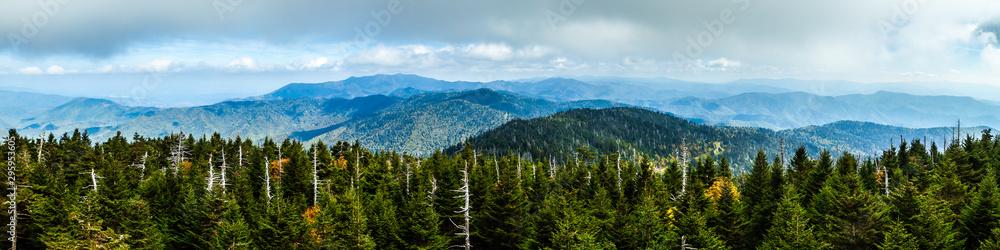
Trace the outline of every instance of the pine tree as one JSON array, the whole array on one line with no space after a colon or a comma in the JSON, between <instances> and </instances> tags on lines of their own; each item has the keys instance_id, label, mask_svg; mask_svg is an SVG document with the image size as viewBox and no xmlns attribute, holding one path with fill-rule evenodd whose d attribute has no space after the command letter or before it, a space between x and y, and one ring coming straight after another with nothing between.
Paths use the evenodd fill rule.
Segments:
<instances>
[{"instance_id":1,"label":"pine tree","mask_svg":"<svg viewBox=\"0 0 1000 250\"><path fill-rule=\"evenodd\" d=\"M810 160L807 154L806 148L804 146L800 146L796 151L791 161L788 175L789 182L797 186L802 186L805 182L811 173L813 166L815 163Z\"/></svg>"},{"instance_id":2,"label":"pine tree","mask_svg":"<svg viewBox=\"0 0 1000 250\"><path fill-rule=\"evenodd\" d=\"M817 235L830 243L832 248L839 249L853 249L874 248L878 242L883 240L879 233L885 224L888 207L884 202L871 192L863 189L857 175L851 174L844 176L833 174L826 182L821 192L814 197L811 208L818 226Z\"/></svg>"},{"instance_id":3,"label":"pine tree","mask_svg":"<svg viewBox=\"0 0 1000 250\"><path fill-rule=\"evenodd\" d=\"M744 217L747 221L747 228L745 238L745 247L754 248L758 247L763 241L764 235L771 226L772 220L772 196L769 190L771 177L770 179L769 165L766 158L766 154L762 150L757 153L754 165L749 176L742 196L745 200L746 207L744 210Z\"/></svg>"},{"instance_id":4,"label":"pine tree","mask_svg":"<svg viewBox=\"0 0 1000 250\"><path fill-rule=\"evenodd\" d=\"M878 249L893 250L900 250L919 249L917 243L917 239L907 231L901 223L897 222L889 224L888 228L889 230L885 234L883 243L878 245Z\"/></svg>"},{"instance_id":5,"label":"pine tree","mask_svg":"<svg viewBox=\"0 0 1000 250\"><path fill-rule=\"evenodd\" d=\"M919 207L919 214L913 217L914 224L908 226L914 227L913 235L917 238L917 242L920 249L958 249L965 243L959 239L959 231L954 227L957 220L957 216L951 209L948 201L937 198L932 194L918 197Z\"/></svg>"},{"instance_id":6,"label":"pine tree","mask_svg":"<svg viewBox=\"0 0 1000 250\"><path fill-rule=\"evenodd\" d=\"M1000 227L1000 193L998 190L995 172L991 168L986 174L983 180L979 185L977 192L971 195L971 199L962 210L961 218L959 222L962 236L965 241L965 249L975 249L979 247L981 241L987 240L990 236L991 230Z\"/></svg>"},{"instance_id":7,"label":"pine tree","mask_svg":"<svg viewBox=\"0 0 1000 250\"><path fill-rule=\"evenodd\" d=\"M810 172L802 190L802 198L803 204L812 204L812 198L821 191L827 179L833 173L831 156L829 151L824 150L820 154L820 159L815 169Z\"/></svg>"},{"instance_id":8,"label":"pine tree","mask_svg":"<svg viewBox=\"0 0 1000 250\"><path fill-rule=\"evenodd\" d=\"M774 216L773 227L769 229L762 248L767 249L822 249L827 247L815 233L806 210L801 207L798 202L798 195L794 188L787 188L784 192L781 202L778 206Z\"/></svg>"}]
</instances>

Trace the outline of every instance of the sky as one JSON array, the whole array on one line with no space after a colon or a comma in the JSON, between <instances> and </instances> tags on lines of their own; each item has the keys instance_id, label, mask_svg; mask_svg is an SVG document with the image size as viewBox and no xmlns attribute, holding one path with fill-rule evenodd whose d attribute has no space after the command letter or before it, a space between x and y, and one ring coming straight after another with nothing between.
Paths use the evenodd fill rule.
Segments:
<instances>
[{"instance_id":1,"label":"sky","mask_svg":"<svg viewBox=\"0 0 1000 250\"><path fill-rule=\"evenodd\" d=\"M89 0L0 0L0 89L32 91L66 95L106 97L153 103L171 100L193 104L203 101L264 94L292 82L324 82L362 75L408 73L448 80L485 81L557 76L605 76L660 77L711 82L758 78L890 82L925 81L962 82L1000 85L1000 2L993 0L819 0L739 0L679 1L523 0L477 1L455 0L323 0L276 1L272 0Z\"/></svg>"}]
</instances>

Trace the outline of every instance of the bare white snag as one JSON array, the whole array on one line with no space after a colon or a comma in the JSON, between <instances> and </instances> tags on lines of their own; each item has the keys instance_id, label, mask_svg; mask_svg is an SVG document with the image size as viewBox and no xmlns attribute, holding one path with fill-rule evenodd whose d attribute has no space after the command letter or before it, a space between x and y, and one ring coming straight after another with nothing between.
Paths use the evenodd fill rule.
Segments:
<instances>
[{"instance_id":1,"label":"bare white snag","mask_svg":"<svg viewBox=\"0 0 1000 250\"><path fill-rule=\"evenodd\" d=\"M517 170L517 174L518 186L520 186L522 182L522 171L520 155L519 154L518 161Z\"/></svg>"},{"instance_id":2,"label":"bare white snag","mask_svg":"<svg viewBox=\"0 0 1000 250\"><path fill-rule=\"evenodd\" d=\"M222 188L224 195L226 192L226 186L228 185L227 180L227 172L228 166L226 162L225 153L225 149L223 149L222 152L222 162L220 167L221 171L220 184L220 188Z\"/></svg>"},{"instance_id":3,"label":"bare white snag","mask_svg":"<svg viewBox=\"0 0 1000 250\"><path fill-rule=\"evenodd\" d=\"M619 193L622 193L623 192L621 186L622 181L621 176L621 169L620 162L621 154L619 151L616 162L617 167L617 186Z\"/></svg>"},{"instance_id":4,"label":"bare white snag","mask_svg":"<svg viewBox=\"0 0 1000 250\"><path fill-rule=\"evenodd\" d=\"M208 170L207 185L207 191L210 192L212 191L214 182L216 181L216 179L214 171L214 165L212 162L212 157L210 154L209 166Z\"/></svg>"},{"instance_id":5,"label":"bare white snag","mask_svg":"<svg viewBox=\"0 0 1000 250\"><path fill-rule=\"evenodd\" d=\"M317 169L318 163L318 154L317 156L318 151L314 146L313 159L313 206L317 206L318 204L318 184L324 180L318 180L318 173Z\"/></svg>"},{"instance_id":6,"label":"bare white snag","mask_svg":"<svg viewBox=\"0 0 1000 250\"><path fill-rule=\"evenodd\" d=\"M148 157L148 152L145 152L141 160L142 160L142 163L140 164L132 164L133 167L136 167L140 169L140 180L143 180L146 167L146 161Z\"/></svg>"},{"instance_id":7,"label":"bare white snag","mask_svg":"<svg viewBox=\"0 0 1000 250\"><path fill-rule=\"evenodd\" d=\"M550 178L553 179L555 178L556 170L556 166L553 159L552 159L550 155L550 169L549 167Z\"/></svg>"},{"instance_id":8,"label":"bare white snag","mask_svg":"<svg viewBox=\"0 0 1000 250\"><path fill-rule=\"evenodd\" d=\"M459 208L460 210L453 212L463 215L464 225L457 225L454 221L449 219L455 227L456 226L461 232L455 234L461 236L465 236L465 241L464 245L454 245L450 247L464 248L466 250L471 249L470 238L470 223L471 217L469 213L471 208L470 199L471 195L469 186L468 171L468 163L466 162L464 169L459 171L463 174L463 185L459 190L452 190L461 194L453 198L464 200L464 206Z\"/></svg>"},{"instance_id":9,"label":"bare white snag","mask_svg":"<svg viewBox=\"0 0 1000 250\"><path fill-rule=\"evenodd\" d=\"M176 145L172 149L170 153L171 155L171 159L173 170L173 175L177 176L176 175L179 169L181 164L185 162L185 156L188 152L184 144L184 135L182 131L177 135L178 141Z\"/></svg>"},{"instance_id":10,"label":"bare white snag","mask_svg":"<svg viewBox=\"0 0 1000 250\"><path fill-rule=\"evenodd\" d=\"M534 163L531 164L532 168L532 179L533 181L536 180L536 175L537 165Z\"/></svg>"},{"instance_id":11,"label":"bare white snag","mask_svg":"<svg viewBox=\"0 0 1000 250\"><path fill-rule=\"evenodd\" d=\"M270 173L269 159L266 156L265 159L264 172L265 178L266 194L269 202L272 198L273 198L271 194Z\"/></svg>"},{"instance_id":12,"label":"bare white snag","mask_svg":"<svg viewBox=\"0 0 1000 250\"><path fill-rule=\"evenodd\" d=\"M495 156L494 159L495 164L496 178L496 182L499 183L500 181L500 175L499 169L498 162Z\"/></svg>"},{"instance_id":13,"label":"bare white snag","mask_svg":"<svg viewBox=\"0 0 1000 250\"><path fill-rule=\"evenodd\" d=\"M686 243L686 237L684 236L682 236L681 246L681 250L695 250L699 248L688 247L688 245Z\"/></svg>"},{"instance_id":14,"label":"bare white snag","mask_svg":"<svg viewBox=\"0 0 1000 250\"><path fill-rule=\"evenodd\" d=\"M881 166L881 170L885 179L883 180L885 196L888 197L890 193L889 186L890 177L889 179L889 173L886 167L885 166ZM878 169L878 164L876 160L876 169Z\"/></svg>"},{"instance_id":15,"label":"bare white snag","mask_svg":"<svg viewBox=\"0 0 1000 250\"><path fill-rule=\"evenodd\" d=\"M39 163L43 162L44 158L43 157L43 146L45 142L44 137L45 133L44 132L40 134L39 137L38 141L39 141L38 145L37 154L37 162Z\"/></svg>"},{"instance_id":16,"label":"bare white snag","mask_svg":"<svg viewBox=\"0 0 1000 250\"><path fill-rule=\"evenodd\" d=\"M93 191L96 192L98 187L97 179L102 179L105 177L98 176L93 168L88 172L82 172L79 174L86 174L90 175L92 181L92 185L85 186L84 188L92 188Z\"/></svg>"},{"instance_id":17,"label":"bare white snag","mask_svg":"<svg viewBox=\"0 0 1000 250\"><path fill-rule=\"evenodd\" d=\"M356 164L355 171L356 173L354 178L352 179L351 184L352 189L355 188L355 181L360 182L360 173L359 168L360 156L358 152L356 152L356 156L355 160ZM361 184L359 183L358 183L359 185Z\"/></svg>"},{"instance_id":18,"label":"bare white snag","mask_svg":"<svg viewBox=\"0 0 1000 250\"><path fill-rule=\"evenodd\" d=\"M405 176L406 178L406 192L409 196L410 192L410 181L412 173L411 174L410 164L408 163L405 164L406 168Z\"/></svg>"},{"instance_id":19,"label":"bare white snag","mask_svg":"<svg viewBox=\"0 0 1000 250\"><path fill-rule=\"evenodd\" d=\"M433 201L436 197L437 183L436 178L433 176L431 176L430 181L429 179L431 185L431 189L432 190L428 191L428 197L431 202L430 202L429 206L433 206Z\"/></svg>"},{"instance_id":20,"label":"bare white snag","mask_svg":"<svg viewBox=\"0 0 1000 250\"><path fill-rule=\"evenodd\" d=\"M688 165L687 167L688 162L687 157L688 153L688 149L686 145L686 139L682 138L682 165L681 163L682 169L682 185L681 196L683 196L686 192L687 181Z\"/></svg>"},{"instance_id":21,"label":"bare white snag","mask_svg":"<svg viewBox=\"0 0 1000 250\"><path fill-rule=\"evenodd\" d=\"M239 149L239 161L238 166L242 171L243 163L243 155L242 144L240 144Z\"/></svg>"}]
</instances>

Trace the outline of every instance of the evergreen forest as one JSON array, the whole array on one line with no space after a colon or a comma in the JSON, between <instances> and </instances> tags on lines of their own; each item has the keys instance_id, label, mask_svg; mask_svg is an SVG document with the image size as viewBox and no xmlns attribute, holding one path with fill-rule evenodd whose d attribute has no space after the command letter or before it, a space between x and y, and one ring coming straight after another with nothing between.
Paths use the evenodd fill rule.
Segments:
<instances>
[{"instance_id":1,"label":"evergreen forest","mask_svg":"<svg viewBox=\"0 0 1000 250\"><path fill-rule=\"evenodd\" d=\"M926 144L917 139L899 142L873 158L831 151L810 152L806 147L788 146L787 152L759 149L748 167L736 170L724 154L687 154L665 161L607 153L598 154L583 146L569 152L531 159L465 147L450 153L437 152L419 157L391 151L371 151L354 142L304 143L300 141L234 137L175 134L151 138L118 134L103 141L92 141L84 130L61 135L27 136L11 130L1 149L7 160L7 216L2 216L8 230L3 246L30 249L586 249L1000 249L1000 139L987 129L978 137L967 136L944 145Z\"/></svg>"}]
</instances>

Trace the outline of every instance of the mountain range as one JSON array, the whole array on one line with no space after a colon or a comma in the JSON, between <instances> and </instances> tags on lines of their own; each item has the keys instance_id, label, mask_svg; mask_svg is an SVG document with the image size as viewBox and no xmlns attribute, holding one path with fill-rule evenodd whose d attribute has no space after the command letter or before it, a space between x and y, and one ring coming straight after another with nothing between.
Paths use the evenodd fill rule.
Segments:
<instances>
[{"instance_id":1,"label":"mountain range","mask_svg":"<svg viewBox=\"0 0 1000 250\"><path fill-rule=\"evenodd\" d=\"M530 159L546 159L563 157L579 148L586 148L599 154L621 153L626 156L633 155L637 152L650 157L654 160L666 158L677 159L684 145L692 156L707 155L726 156L734 166L745 167L752 163L752 159L759 149L773 156L781 153L783 138L786 157L799 147L805 147L810 156L817 157L822 150L828 150L839 156L843 151L859 156L874 156L891 147L898 147L901 142L921 141L926 145L935 144L942 149L958 136L976 136L988 127L963 127L960 135L956 135L954 128L943 127L920 129L903 128L866 122L842 121L820 126L814 126L778 131L756 128L700 125L666 113L634 107L619 107L604 109L578 109L561 112L548 116L526 120L518 119L470 138L464 143L449 147L446 152L454 153L466 148L503 155L512 152Z\"/></svg>"},{"instance_id":2,"label":"mountain range","mask_svg":"<svg viewBox=\"0 0 1000 250\"><path fill-rule=\"evenodd\" d=\"M358 141L373 149L406 151L415 154L426 154L455 143L516 118L524 119L538 117L569 109L580 108L604 108L624 105L602 100L563 102L555 102L486 89L477 89L468 91L418 94L405 98L395 96L375 95L351 98L287 98L268 100L227 101L211 105L181 108L128 107L103 99L77 98L36 115L19 129L28 134L40 134L44 131L58 134L70 132L77 128L85 130L91 138L100 141L118 133L160 137L179 132L197 135L217 133L228 137L243 136L261 141L267 137L274 139L291 138L306 141L314 140L335 141Z\"/></svg>"},{"instance_id":3,"label":"mountain range","mask_svg":"<svg viewBox=\"0 0 1000 250\"><path fill-rule=\"evenodd\" d=\"M199 135L215 133L234 137L238 135L258 140L291 138L306 141L356 140L371 149L404 151L416 154L427 154L450 145L455 145L509 122L520 123L566 110L590 108L595 109L629 106L653 108L660 122L646 129L706 130L702 125L717 126L720 132L706 132L702 138L717 138L722 134L767 138L751 140L770 150L775 138L782 137L817 149L843 146L846 151L870 152L888 138L930 135L934 139L959 120L968 127L964 133L975 133L987 127L1000 127L1000 107L993 102L962 96L925 96L883 91L866 94L818 95L812 92L849 93L841 87L823 87L822 91L803 92L802 81L750 80L727 83L699 83L660 78L651 79L602 77L554 78L483 82L445 81L413 75L396 74L356 77L324 83L292 83L267 94L201 106L164 108L126 106L106 99L78 98L13 91L3 91L9 98L0 101L0 125L21 130L26 134L63 133L82 128L95 140L104 140L119 131L127 135L162 136L177 132ZM667 154L677 144L673 138L662 139L663 148L648 153ZM697 125L668 121L659 115L681 117ZM720 144L724 148L751 146L730 141ZM827 86L853 82L825 82ZM926 131L907 127L927 128L943 127ZM844 133L853 133L855 137L843 137ZM580 121L602 125L599 121Z\"/></svg>"}]
</instances>

